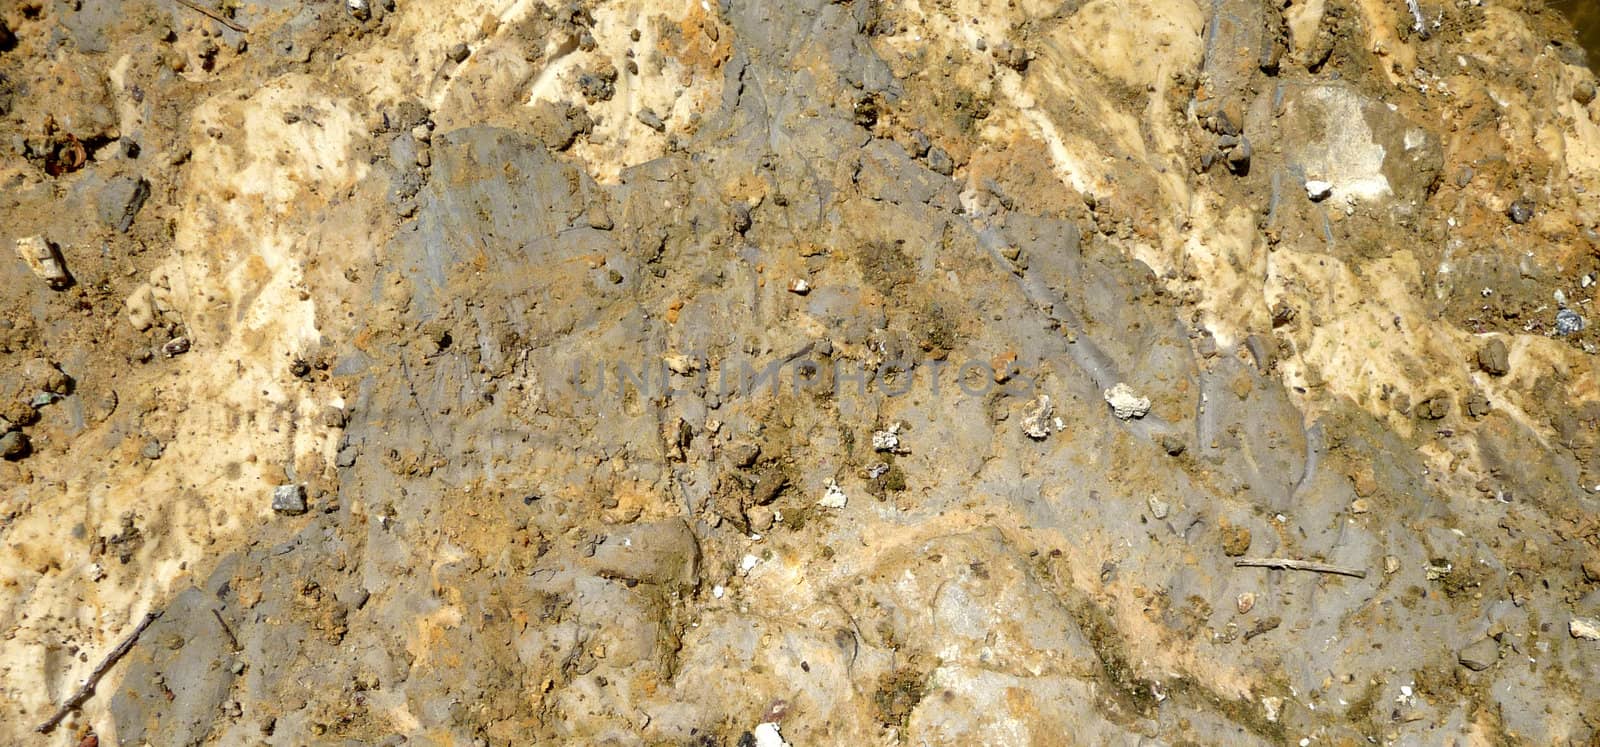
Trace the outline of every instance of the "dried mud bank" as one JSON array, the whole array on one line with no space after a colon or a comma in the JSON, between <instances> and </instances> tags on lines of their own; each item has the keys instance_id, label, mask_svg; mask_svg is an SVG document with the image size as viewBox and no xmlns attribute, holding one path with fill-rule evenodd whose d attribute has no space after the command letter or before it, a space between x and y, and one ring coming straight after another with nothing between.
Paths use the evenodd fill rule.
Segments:
<instances>
[{"instance_id":1,"label":"dried mud bank","mask_svg":"<svg viewBox=\"0 0 1600 747\"><path fill-rule=\"evenodd\" d=\"M1595 79L1564 20L1538 3L1335 0L1096 0L1044 3L539 3L511 0L196 3L22 0L0 8L0 244L0 445L0 741L19 744L884 744L1589 742L1600 696L1600 394L1595 366L1600 163ZM148 614L161 613L85 702L48 736L34 733Z\"/></svg>"}]
</instances>

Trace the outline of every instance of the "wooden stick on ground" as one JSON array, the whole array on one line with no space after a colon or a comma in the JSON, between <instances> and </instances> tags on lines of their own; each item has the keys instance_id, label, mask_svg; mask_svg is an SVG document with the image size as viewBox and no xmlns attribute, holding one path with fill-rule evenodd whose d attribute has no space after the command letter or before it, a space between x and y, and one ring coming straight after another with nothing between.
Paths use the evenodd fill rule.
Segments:
<instances>
[{"instance_id":1,"label":"wooden stick on ground","mask_svg":"<svg viewBox=\"0 0 1600 747\"><path fill-rule=\"evenodd\" d=\"M161 615L162 611L154 611L147 614L131 633L97 665L79 689L45 722L35 729L40 733L50 733L68 714L77 709L93 695L95 687L107 672L124 656L130 651L143 631Z\"/></svg>"},{"instance_id":2,"label":"wooden stick on ground","mask_svg":"<svg viewBox=\"0 0 1600 747\"><path fill-rule=\"evenodd\" d=\"M1366 578L1366 570L1332 565L1316 562L1282 558L1248 558L1235 561L1235 567L1259 567L1286 570L1296 570L1350 576L1358 578Z\"/></svg>"},{"instance_id":3,"label":"wooden stick on ground","mask_svg":"<svg viewBox=\"0 0 1600 747\"><path fill-rule=\"evenodd\" d=\"M211 611L231 644L233 653L238 653L243 650L237 638L223 619L218 610L214 608Z\"/></svg>"},{"instance_id":4,"label":"wooden stick on ground","mask_svg":"<svg viewBox=\"0 0 1600 747\"><path fill-rule=\"evenodd\" d=\"M240 33L247 33L247 29L237 23L215 11L200 5L190 0L176 0L178 3L209 17L216 21L233 30Z\"/></svg>"}]
</instances>

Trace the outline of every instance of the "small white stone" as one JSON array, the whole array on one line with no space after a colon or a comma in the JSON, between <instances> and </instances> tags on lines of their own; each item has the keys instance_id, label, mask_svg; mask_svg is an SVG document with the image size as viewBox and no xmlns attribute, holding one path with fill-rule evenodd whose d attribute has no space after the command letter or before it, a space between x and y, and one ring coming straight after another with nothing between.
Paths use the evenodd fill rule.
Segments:
<instances>
[{"instance_id":1,"label":"small white stone","mask_svg":"<svg viewBox=\"0 0 1600 747\"><path fill-rule=\"evenodd\" d=\"M746 554L741 559L739 567L741 573L747 573L756 567L761 561L759 558L751 554Z\"/></svg>"},{"instance_id":2,"label":"small white stone","mask_svg":"<svg viewBox=\"0 0 1600 747\"><path fill-rule=\"evenodd\" d=\"M86 569L86 574L91 581L97 582L105 578L106 573L103 567L98 563L92 563Z\"/></svg>"},{"instance_id":3,"label":"small white stone","mask_svg":"<svg viewBox=\"0 0 1600 747\"><path fill-rule=\"evenodd\" d=\"M720 585L715 585L712 590L712 594L715 599L722 599L725 594L725 588Z\"/></svg>"},{"instance_id":4,"label":"small white stone","mask_svg":"<svg viewBox=\"0 0 1600 747\"><path fill-rule=\"evenodd\" d=\"M1151 402L1148 398L1140 396L1130 387L1125 383L1119 383L1113 387L1104 391L1103 395L1106 402L1110 404L1116 417L1125 420L1141 418L1148 414L1151 407Z\"/></svg>"},{"instance_id":5,"label":"small white stone","mask_svg":"<svg viewBox=\"0 0 1600 747\"><path fill-rule=\"evenodd\" d=\"M1150 496L1147 500L1148 507L1153 517L1158 520L1162 520L1168 517L1170 508L1169 504L1160 498L1155 496Z\"/></svg>"},{"instance_id":6,"label":"small white stone","mask_svg":"<svg viewBox=\"0 0 1600 747\"><path fill-rule=\"evenodd\" d=\"M699 363L694 357L680 354L666 355L663 360L668 369L674 374L683 375L687 375L696 371L699 369Z\"/></svg>"},{"instance_id":7,"label":"small white stone","mask_svg":"<svg viewBox=\"0 0 1600 747\"><path fill-rule=\"evenodd\" d=\"M1266 720L1271 723L1275 723L1278 721L1284 701L1284 698L1276 696L1262 697L1262 703Z\"/></svg>"},{"instance_id":8,"label":"small white stone","mask_svg":"<svg viewBox=\"0 0 1600 747\"><path fill-rule=\"evenodd\" d=\"M789 291L797 295L805 295L809 293L812 287L808 281L804 279L797 279L790 282L788 286Z\"/></svg>"},{"instance_id":9,"label":"small white stone","mask_svg":"<svg viewBox=\"0 0 1600 747\"><path fill-rule=\"evenodd\" d=\"M1332 195L1333 185L1327 181L1317 180L1309 180L1305 182L1305 187L1309 198L1314 201L1320 201Z\"/></svg>"},{"instance_id":10,"label":"small white stone","mask_svg":"<svg viewBox=\"0 0 1600 747\"><path fill-rule=\"evenodd\" d=\"M901 447L899 436L901 425L898 421L890 425L888 429L874 432L872 439L872 444L875 451L897 453Z\"/></svg>"},{"instance_id":11,"label":"small white stone","mask_svg":"<svg viewBox=\"0 0 1600 747\"><path fill-rule=\"evenodd\" d=\"M824 495L817 503L818 507L833 509L841 509L846 506L848 500L846 495L841 488L835 481L830 479L827 484Z\"/></svg>"},{"instance_id":12,"label":"small white stone","mask_svg":"<svg viewBox=\"0 0 1600 747\"><path fill-rule=\"evenodd\" d=\"M1600 619L1594 618L1588 618L1574 617L1569 623L1569 632L1572 637L1584 640L1600 641Z\"/></svg>"},{"instance_id":13,"label":"small white stone","mask_svg":"<svg viewBox=\"0 0 1600 747\"><path fill-rule=\"evenodd\" d=\"M51 288L59 290L70 286L71 278L65 268L59 251L55 245L43 237L38 235L17 239L15 247L18 255L36 275L47 282Z\"/></svg>"},{"instance_id":14,"label":"small white stone","mask_svg":"<svg viewBox=\"0 0 1600 747\"><path fill-rule=\"evenodd\" d=\"M753 731L756 747L789 747L789 743L784 740L779 731L777 723L766 722L758 725Z\"/></svg>"},{"instance_id":15,"label":"small white stone","mask_svg":"<svg viewBox=\"0 0 1600 747\"><path fill-rule=\"evenodd\" d=\"M1052 435L1051 422L1053 412L1053 406L1048 395L1041 395L1034 402L1022 420L1021 425L1026 435L1035 440L1042 440Z\"/></svg>"}]
</instances>

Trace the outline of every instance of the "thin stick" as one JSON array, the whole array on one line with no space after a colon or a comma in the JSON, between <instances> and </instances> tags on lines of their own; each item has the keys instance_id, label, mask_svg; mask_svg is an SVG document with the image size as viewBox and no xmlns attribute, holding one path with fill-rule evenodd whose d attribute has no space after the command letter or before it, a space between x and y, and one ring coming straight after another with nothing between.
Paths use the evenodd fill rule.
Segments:
<instances>
[{"instance_id":1,"label":"thin stick","mask_svg":"<svg viewBox=\"0 0 1600 747\"><path fill-rule=\"evenodd\" d=\"M68 714L77 709L93 695L95 687L107 672L124 656L129 652L145 629L162 615L162 611L154 611L147 614L131 633L97 665L77 691L45 722L35 729L40 733L50 733Z\"/></svg>"},{"instance_id":2,"label":"thin stick","mask_svg":"<svg viewBox=\"0 0 1600 747\"><path fill-rule=\"evenodd\" d=\"M226 635L232 646L232 650L235 654L243 650L234 634L224 620L217 609L213 608L212 613Z\"/></svg>"},{"instance_id":3,"label":"thin stick","mask_svg":"<svg viewBox=\"0 0 1600 747\"><path fill-rule=\"evenodd\" d=\"M1365 570L1332 565L1316 562L1282 558L1248 558L1235 561L1235 567L1259 567L1286 570L1296 570L1365 578L1367 574Z\"/></svg>"},{"instance_id":4,"label":"thin stick","mask_svg":"<svg viewBox=\"0 0 1600 747\"><path fill-rule=\"evenodd\" d=\"M233 30L240 33L248 33L246 28L240 25L215 11L200 5L190 0L177 0L175 1L195 11L207 16Z\"/></svg>"}]
</instances>

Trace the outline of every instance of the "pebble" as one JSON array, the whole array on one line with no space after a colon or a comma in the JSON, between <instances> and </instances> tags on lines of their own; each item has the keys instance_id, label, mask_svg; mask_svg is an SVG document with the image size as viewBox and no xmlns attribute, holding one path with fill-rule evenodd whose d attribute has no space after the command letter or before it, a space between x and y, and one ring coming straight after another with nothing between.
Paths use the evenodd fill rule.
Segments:
<instances>
[{"instance_id":1,"label":"pebble","mask_svg":"<svg viewBox=\"0 0 1600 747\"><path fill-rule=\"evenodd\" d=\"M812 287L808 281L804 279L795 279L789 283L787 288L789 292L802 296L806 295L811 291Z\"/></svg>"},{"instance_id":2,"label":"pebble","mask_svg":"<svg viewBox=\"0 0 1600 747\"><path fill-rule=\"evenodd\" d=\"M190 350L191 344L188 338L180 336L169 341L161 346L161 352L164 357L171 358L184 354Z\"/></svg>"},{"instance_id":3,"label":"pebble","mask_svg":"<svg viewBox=\"0 0 1600 747\"><path fill-rule=\"evenodd\" d=\"M901 447L899 436L901 426L900 422L895 422L887 429L874 432L872 439L873 450L880 452L898 452Z\"/></svg>"},{"instance_id":4,"label":"pebble","mask_svg":"<svg viewBox=\"0 0 1600 747\"><path fill-rule=\"evenodd\" d=\"M665 124L660 117L652 109L645 107L640 110L636 116L638 120L647 127L659 133L666 129Z\"/></svg>"},{"instance_id":5,"label":"pebble","mask_svg":"<svg viewBox=\"0 0 1600 747\"><path fill-rule=\"evenodd\" d=\"M304 485L290 484L275 486L272 495L271 508L276 512L289 515L298 515L307 512L306 493Z\"/></svg>"},{"instance_id":6,"label":"pebble","mask_svg":"<svg viewBox=\"0 0 1600 747\"><path fill-rule=\"evenodd\" d=\"M12 431L0 436L0 458L13 461L20 459L28 454L29 447L29 441L26 435L19 431Z\"/></svg>"},{"instance_id":7,"label":"pebble","mask_svg":"<svg viewBox=\"0 0 1600 747\"><path fill-rule=\"evenodd\" d=\"M1307 180L1304 185L1309 198L1315 202L1319 202L1327 198L1332 194L1333 186L1330 182L1318 180Z\"/></svg>"},{"instance_id":8,"label":"pebble","mask_svg":"<svg viewBox=\"0 0 1600 747\"><path fill-rule=\"evenodd\" d=\"M1574 334L1583 330L1586 326L1586 322L1581 315L1570 309L1562 309L1556 313L1555 323L1556 335L1563 336Z\"/></svg>"},{"instance_id":9,"label":"pebble","mask_svg":"<svg viewBox=\"0 0 1600 747\"><path fill-rule=\"evenodd\" d=\"M824 495L817 503L818 507L833 509L843 509L847 504L848 498L841 488L835 481L830 479L827 484Z\"/></svg>"},{"instance_id":10,"label":"pebble","mask_svg":"<svg viewBox=\"0 0 1600 747\"><path fill-rule=\"evenodd\" d=\"M1497 338L1492 338L1478 351L1477 360L1480 370L1493 376L1505 376L1509 370L1509 353L1507 347L1503 341Z\"/></svg>"},{"instance_id":11,"label":"pebble","mask_svg":"<svg viewBox=\"0 0 1600 747\"><path fill-rule=\"evenodd\" d=\"M938 146L931 146L926 157L929 168L940 175L949 176L953 173L954 164L948 153Z\"/></svg>"},{"instance_id":12,"label":"pebble","mask_svg":"<svg viewBox=\"0 0 1600 747\"><path fill-rule=\"evenodd\" d=\"M767 722L758 725L753 731L755 747L790 747L780 734L779 727L776 723Z\"/></svg>"},{"instance_id":13,"label":"pebble","mask_svg":"<svg viewBox=\"0 0 1600 747\"><path fill-rule=\"evenodd\" d=\"M1597 92L1595 82L1585 80L1574 86L1573 97L1580 105L1587 105L1595 99Z\"/></svg>"},{"instance_id":14,"label":"pebble","mask_svg":"<svg viewBox=\"0 0 1600 747\"><path fill-rule=\"evenodd\" d=\"M765 532L773 526L776 516L774 510L765 506L751 506L746 513L751 530L758 532Z\"/></svg>"},{"instance_id":15,"label":"pebble","mask_svg":"<svg viewBox=\"0 0 1600 747\"><path fill-rule=\"evenodd\" d=\"M743 442L735 445L729 449L729 456L735 466L746 468L752 466L760 456L761 450L759 445L751 442Z\"/></svg>"},{"instance_id":16,"label":"pebble","mask_svg":"<svg viewBox=\"0 0 1600 747\"><path fill-rule=\"evenodd\" d=\"M1106 402L1110 404L1116 417L1123 420L1143 418L1147 415L1151 407L1151 402L1148 398L1140 396L1130 387L1125 383L1119 383L1113 387L1104 391L1103 395Z\"/></svg>"},{"instance_id":17,"label":"pebble","mask_svg":"<svg viewBox=\"0 0 1600 747\"><path fill-rule=\"evenodd\" d=\"M1231 171L1241 174L1247 172L1253 154L1253 150L1248 138L1241 137L1240 142L1228 152L1227 161Z\"/></svg>"},{"instance_id":18,"label":"pebble","mask_svg":"<svg viewBox=\"0 0 1600 747\"><path fill-rule=\"evenodd\" d=\"M54 290L62 290L72 285L72 278L66 270L59 250L54 244L43 237L35 235L17 240L15 246L18 255L36 275L42 279Z\"/></svg>"},{"instance_id":19,"label":"pebble","mask_svg":"<svg viewBox=\"0 0 1600 747\"><path fill-rule=\"evenodd\" d=\"M1461 665L1473 671L1482 671L1493 665L1499 658L1499 645L1494 639L1486 637L1471 644L1460 651L1458 655L1458 660Z\"/></svg>"},{"instance_id":20,"label":"pebble","mask_svg":"<svg viewBox=\"0 0 1600 747\"><path fill-rule=\"evenodd\" d=\"M1417 404L1416 413L1418 417L1429 420L1440 420L1447 416L1450 408L1451 398L1447 393L1439 392Z\"/></svg>"},{"instance_id":21,"label":"pebble","mask_svg":"<svg viewBox=\"0 0 1600 747\"><path fill-rule=\"evenodd\" d=\"M698 359L693 356L678 354L670 354L663 357L663 362L672 373L679 375L689 375L699 370L700 366Z\"/></svg>"},{"instance_id":22,"label":"pebble","mask_svg":"<svg viewBox=\"0 0 1600 747\"><path fill-rule=\"evenodd\" d=\"M451 61L459 64L467 59L470 54L470 49L466 43L457 43L448 50L447 55Z\"/></svg>"},{"instance_id":23,"label":"pebble","mask_svg":"<svg viewBox=\"0 0 1600 747\"><path fill-rule=\"evenodd\" d=\"M1594 618L1574 617L1569 623L1569 633L1573 638L1594 641L1600 641L1600 618Z\"/></svg>"},{"instance_id":24,"label":"pebble","mask_svg":"<svg viewBox=\"0 0 1600 747\"><path fill-rule=\"evenodd\" d=\"M113 179L102 196L99 211L100 218L105 223L114 225L119 233L127 233L151 193L149 182L141 178L121 176Z\"/></svg>"},{"instance_id":25,"label":"pebble","mask_svg":"<svg viewBox=\"0 0 1600 747\"><path fill-rule=\"evenodd\" d=\"M1053 406L1048 395L1040 395L1034 402L1021 422L1024 433L1034 440L1042 440L1049 437L1052 432L1052 422Z\"/></svg>"},{"instance_id":26,"label":"pebble","mask_svg":"<svg viewBox=\"0 0 1600 747\"><path fill-rule=\"evenodd\" d=\"M1148 507L1153 517L1158 520L1165 520L1169 514L1170 508L1169 504L1160 498L1155 496L1150 496L1147 500Z\"/></svg>"},{"instance_id":27,"label":"pebble","mask_svg":"<svg viewBox=\"0 0 1600 747\"><path fill-rule=\"evenodd\" d=\"M1186 445L1183 440L1170 434L1162 434L1159 439L1159 444L1164 451L1170 456L1176 457L1182 455L1186 450Z\"/></svg>"},{"instance_id":28,"label":"pebble","mask_svg":"<svg viewBox=\"0 0 1600 747\"><path fill-rule=\"evenodd\" d=\"M1515 224L1522 225L1528 223L1534 215L1534 205L1529 201L1524 199L1520 199L1513 202L1509 207L1507 211L1507 215Z\"/></svg>"},{"instance_id":29,"label":"pebble","mask_svg":"<svg viewBox=\"0 0 1600 747\"><path fill-rule=\"evenodd\" d=\"M1256 596L1254 592L1244 592L1239 594L1236 600L1236 609L1240 615L1248 614L1253 608L1256 602Z\"/></svg>"}]
</instances>

